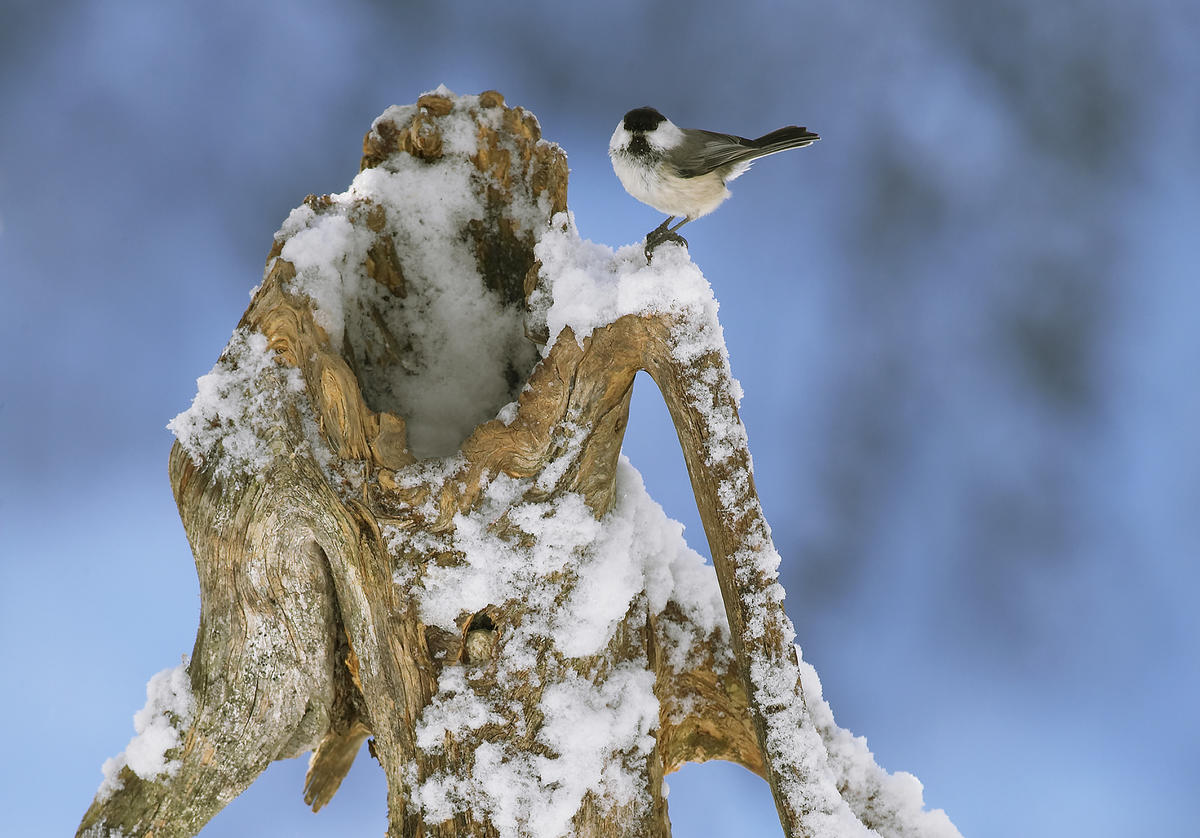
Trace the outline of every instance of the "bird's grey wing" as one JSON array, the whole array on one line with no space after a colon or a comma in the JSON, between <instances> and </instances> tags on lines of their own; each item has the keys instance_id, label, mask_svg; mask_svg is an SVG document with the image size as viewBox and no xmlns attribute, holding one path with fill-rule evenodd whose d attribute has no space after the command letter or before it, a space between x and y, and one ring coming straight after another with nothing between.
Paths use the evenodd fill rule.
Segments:
<instances>
[{"instance_id":1,"label":"bird's grey wing","mask_svg":"<svg viewBox=\"0 0 1200 838\"><path fill-rule=\"evenodd\" d=\"M752 141L738 136L695 129L690 129L685 132L685 140L668 155L680 177L689 178L703 175L728 164L750 159L760 154Z\"/></svg>"},{"instance_id":2,"label":"bird's grey wing","mask_svg":"<svg viewBox=\"0 0 1200 838\"><path fill-rule=\"evenodd\" d=\"M803 127L787 126L753 140L737 136L695 129L685 131L685 141L671 153L670 157L681 177L690 178L705 174L725 166L749 161L784 150L810 145L821 137Z\"/></svg>"}]
</instances>

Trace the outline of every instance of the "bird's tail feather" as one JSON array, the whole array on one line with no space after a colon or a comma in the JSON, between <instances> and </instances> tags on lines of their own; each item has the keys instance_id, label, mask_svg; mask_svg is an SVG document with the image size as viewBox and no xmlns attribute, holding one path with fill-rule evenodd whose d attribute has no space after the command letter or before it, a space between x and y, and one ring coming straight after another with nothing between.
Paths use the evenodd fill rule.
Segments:
<instances>
[{"instance_id":1,"label":"bird's tail feather","mask_svg":"<svg viewBox=\"0 0 1200 838\"><path fill-rule=\"evenodd\" d=\"M802 127L789 126L775 130L751 141L753 146L759 150L759 156L785 150L809 145L820 139L819 135Z\"/></svg>"}]
</instances>

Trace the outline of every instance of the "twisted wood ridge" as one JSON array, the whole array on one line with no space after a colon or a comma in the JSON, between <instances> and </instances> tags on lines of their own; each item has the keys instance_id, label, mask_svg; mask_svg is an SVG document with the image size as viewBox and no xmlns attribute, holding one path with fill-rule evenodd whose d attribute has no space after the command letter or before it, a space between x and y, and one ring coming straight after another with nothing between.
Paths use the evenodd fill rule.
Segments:
<instances>
[{"instance_id":1,"label":"twisted wood ridge","mask_svg":"<svg viewBox=\"0 0 1200 838\"><path fill-rule=\"evenodd\" d=\"M583 337L566 328L513 383L516 411L478 425L453 457L417 460L409 446L406 409L372 409L364 395L369 378L404 367L405 339L392 333L374 348L335 338L297 282L297 266L283 257L289 234L283 232L269 257L267 275L238 326L238 335L264 335L276 364L252 382L268 396L257 432L271 456L242 473L174 444L168 472L200 577L202 616L188 671L196 708L181 730L174 772L149 780L124 767L116 790L98 795L79 827L79 835L192 836L273 762L315 750L303 795L316 810L330 800L366 738L388 779L389 836L492 836L520 830L477 801L440 821L430 816L429 784L478 780L484 743L498 743L552 759L554 752L539 734L547 689L575 678L602 687L623 672L649 672L659 709L646 745L624 751L624 771L637 779L641 793L624 799L587 792L570 818L569 834L584 836L669 836L661 779L687 761L732 760L769 780L788 835L818 834L830 822L894 834L880 776L856 773L831 717L816 725L803 702L793 635L774 576L769 530L759 507L724 347L681 360L676 350L680 313L625 315ZM616 504L619 456L635 375L641 370L657 382L676 426L714 562L729 627L697 626L686 603L672 599L655 609L639 598L602 650L575 658L554 647L517 648L530 621L554 619L518 596L457 614L456 628L426 624L411 591L434 571L461 563L455 529L500 474L526 488L512 505L580 497L598 520ZM472 248L483 283L510 306L525 310L529 339L547 343L546 323L527 307L531 294L549 287L533 252L540 231L509 209L518 200L540 209L542 227L566 208L567 160L558 147L543 141L533 116L489 91L475 98L430 94L392 119L378 119L364 141L362 170L388 166L406 154L437 167L450 154L442 120L454 109L468 109L477 126L473 185L486 212L456 232ZM395 219L367 193L307 199L309 216L335 213L372 238L349 267L379 284L399 306L413 290L413 273L396 244ZM432 747L418 735L423 714L444 695L447 674L503 712L477 725L453 727ZM525 534L501 514L491 529L495 538L518 544ZM569 571L540 580L568 598L573 581ZM519 661L528 659L528 678L512 677Z\"/></svg>"}]
</instances>

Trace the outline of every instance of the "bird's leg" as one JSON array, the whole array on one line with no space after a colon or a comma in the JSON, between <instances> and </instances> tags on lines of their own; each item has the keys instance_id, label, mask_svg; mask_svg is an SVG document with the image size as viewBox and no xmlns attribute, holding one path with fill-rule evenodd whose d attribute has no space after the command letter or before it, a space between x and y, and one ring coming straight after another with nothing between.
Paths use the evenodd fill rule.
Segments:
<instances>
[{"instance_id":1,"label":"bird's leg","mask_svg":"<svg viewBox=\"0 0 1200 838\"><path fill-rule=\"evenodd\" d=\"M670 216L661 224L657 228L646 234L645 239L647 246L652 247L663 236L668 233L668 226L675 218L675 216Z\"/></svg>"},{"instance_id":2,"label":"bird's leg","mask_svg":"<svg viewBox=\"0 0 1200 838\"><path fill-rule=\"evenodd\" d=\"M659 227L647 234L645 242L645 253L648 264L652 259L652 254L655 248L666 242L675 242L680 244L686 249L688 245L687 241L680 235L676 231L691 219L686 216L673 227L669 226L676 216L670 216Z\"/></svg>"}]
</instances>

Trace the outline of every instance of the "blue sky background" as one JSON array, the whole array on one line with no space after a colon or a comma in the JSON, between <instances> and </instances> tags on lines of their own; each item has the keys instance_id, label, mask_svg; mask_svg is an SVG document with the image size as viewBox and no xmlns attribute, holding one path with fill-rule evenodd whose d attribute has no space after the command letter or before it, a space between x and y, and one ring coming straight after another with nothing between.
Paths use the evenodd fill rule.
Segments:
<instances>
[{"instance_id":1,"label":"blue sky background","mask_svg":"<svg viewBox=\"0 0 1200 838\"><path fill-rule=\"evenodd\" d=\"M1200 222L1200 7L1186 0L1064 2L920 0L908 4L651 2L481 4L442 2L9 2L0 4L0 631L8 662L0 710L9 727L0 777L7 835L71 835L100 781L99 764L125 747L149 677L191 651L199 607L194 567L166 481L167 420L186 407L246 306L277 227L306 194L342 191L356 173L362 136L377 113L443 83L463 94L494 88L534 112L571 161L570 203L583 236L615 246L637 240L662 219L623 193L605 156L608 136L626 109L651 103L681 125L754 135L794 122L823 134L816 146L762 162L734 185L734 199L687 230L693 257L716 288L761 492L782 555L789 610L840 724L867 738L882 766L914 772L966 836L1191 836L1200 770L1200 621L1195 601L1200 578L1200 281L1196 243ZM205 829L203 836L373 835L386 829L382 773L364 756L328 809L313 816L301 802L304 759L277 764ZM702 765L671 776L671 816L679 837L779 834L766 785L736 766ZM637 390L626 449L654 495L706 550L673 431L651 384Z\"/></svg>"}]
</instances>

